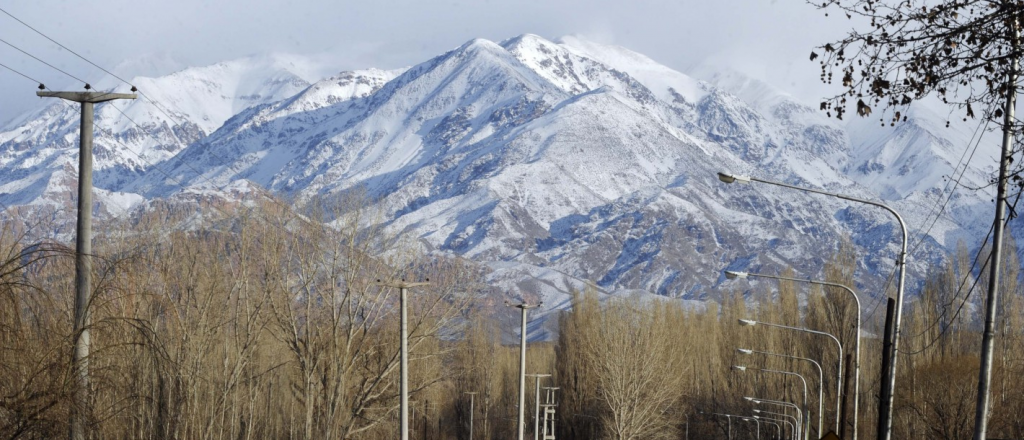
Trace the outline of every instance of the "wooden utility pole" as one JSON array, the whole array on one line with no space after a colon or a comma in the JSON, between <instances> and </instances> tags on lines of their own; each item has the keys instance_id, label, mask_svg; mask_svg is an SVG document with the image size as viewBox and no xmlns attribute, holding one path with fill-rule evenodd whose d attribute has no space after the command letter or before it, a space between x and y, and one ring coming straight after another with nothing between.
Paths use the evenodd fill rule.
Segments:
<instances>
[{"instance_id":1,"label":"wooden utility pole","mask_svg":"<svg viewBox=\"0 0 1024 440\"><path fill-rule=\"evenodd\" d=\"M137 95L100 92L53 92L39 91L36 96L45 97L53 97L80 103L81 108L77 226L76 230L76 288L74 318L74 348L72 362L72 370L75 383L69 423L69 439L74 440L85 440L85 417L89 403L88 388L88 357L90 348L89 319L88 309L91 299L91 280L92 198L93 126L94 104L120 99L135 99Z\"/></svg>"}]
</instances>

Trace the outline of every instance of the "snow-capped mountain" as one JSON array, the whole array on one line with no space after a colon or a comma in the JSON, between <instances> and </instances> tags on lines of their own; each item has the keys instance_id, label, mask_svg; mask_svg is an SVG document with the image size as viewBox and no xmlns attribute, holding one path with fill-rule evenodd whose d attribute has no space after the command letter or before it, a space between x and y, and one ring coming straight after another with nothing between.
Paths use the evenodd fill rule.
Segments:
<instances>
[{"instance_id":1,"label":"snow-capped mountain","mask_svg":"<svg viewBox=\"0 0 1024 440\"><path fill-rule=\"evenodd\" d=\"M531 34L499 42L478 39L405 70L347 72L309 84L278 64L235 66L226 63L136 82L169 114L132 102L124 112L145 129L126 121L109 105L97 111L97 145L107 141L97 187L132 203L204 188L222 190L244 180L299 201L361 187L382 210L390 227L415 235L429 249L457 254L490 266L494 284L543 295L552 308L564 303L564 293L589 281L608 292L643 292L697 299L714 294L724 268L772 271L787 265L814 277L841 236L850 236L863 253L860 286L877 290L890 270L898 245L898 230L886 212L815 195L763 185L725 185L717 180L717 171L743 173L885 201L904 213L914 234L927 232L913 259L917 273L957 239L974 235L985 194L962 193L933 221L934 208L945 197L943 176L953 175L966 128L938 129L946 121L925 109L912 112L907 123L894 128L832 120L776 88L732 72L680 73L627 49L567 36L556 43ZM48 203L45 194L71 199L70 177L54 184L55 173L74 173L77 121L74 111L53 105L0 134L0 202L11 205ZM970 179L983 179L988 170L980 160L968 168ZM137 161L116 146L124 144L149 155L149 161Z\"/></svg>"},{"instance_id":2,"label":"snow-capped mountain","mask_svg":"<svg viewBox=\"0 0 1024 440\"><path fill-rule=\"evenodd\" d=\"M205 67L185 69L162 77L133 77L130 82L140 90L139 99L131 101L114 101L97 105L95 111L94 149L96 197L103 207L118 215L143 200L139 195L120 191L123 186L133 182L156 164L175 156L187 146L208 136L234 115L252 106L286 99L307 88L310 84L301 75L307 74L301 60L290 56L261 56L219 63ZM79 104L47 99L39 109L22 118L17 118L0 132L0 161L7 177L0 182L0 199L7 205L28 205L58 209L74 207L70 202L77 180L78 143L80 112ZM107 78L97 84L97 89L127 92L127 86L112 78Z\"/></svg>"}]
</instances>

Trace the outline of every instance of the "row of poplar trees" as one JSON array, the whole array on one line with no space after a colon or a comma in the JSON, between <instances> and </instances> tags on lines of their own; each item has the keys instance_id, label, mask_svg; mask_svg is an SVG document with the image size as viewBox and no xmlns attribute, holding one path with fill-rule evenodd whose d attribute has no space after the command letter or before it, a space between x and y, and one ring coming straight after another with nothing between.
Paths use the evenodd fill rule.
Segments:
<instances>
[{"instance_id":1,"label":"row of poplar trees","mask_svg":"<svg viewBox=\"0 0 1024 440\"><path fill-rule=\"evenodd\" d=\"M398 437L398 292L387 281L430 279L430 285L410 292L411 437L415 439L469 439L496 440L516 438L518 407L518 309L504 308L482 282L482 272L466 262L418 253L416 246L367 224L379 224L355 203L307 209L300 217L276 203L251 206L155 206L97 238L91 332L88 432L95 439L393 439ZM792 376L755 371L761 369L797 372L807 379L812 435L818 437L818 387L822 387L822 431L831 431L845 410L844 439L852 428L852 402L836 411L838 352L829 338L761 326L740 327L738 319L810 328L837 335L848 354L853 354L856 310L847 292L786 283L737 284L701 305L654 297L606 297L591 289L574 293L571 306L548 322L558 325L556 341L530 343L527 372L553 375L539 384L557 387L555 428L558 439L774 438L789 434L789 426L721 415L751 416L758 409L782 413L783 409L757 406L743 397L803 403L803 384ZM70 371L75 254L58 242L28 240L31 234L5 221L0 240L0 438L35 439L65 437L75 376ZM971 434L976 386L982 289L985 270L963 246L946 264L929 273L906 313L895 403L895 439L965 439ZM1024 438L1024 346L1024 302L1015 252L1007 252L994 376L992 432L996 438ZM880 378L880 327L885 315L876 295L861 294L865 307L858 418L860 439L874 439ZM829 281L855 286L856 257L846 243L830 259L822 276ZM822 380L809 362L777 356L740 354L739 348L815 359L822 366ZM526 433L533 437L534 392L528 392Z\"/></svg>"}]
</instances>

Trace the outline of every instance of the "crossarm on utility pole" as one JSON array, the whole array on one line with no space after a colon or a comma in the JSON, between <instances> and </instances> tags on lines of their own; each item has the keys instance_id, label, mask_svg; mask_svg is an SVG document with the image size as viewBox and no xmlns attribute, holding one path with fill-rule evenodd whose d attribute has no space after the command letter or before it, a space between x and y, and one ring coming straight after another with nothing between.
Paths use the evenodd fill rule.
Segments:
<instances>
[{"instance_id":1,"label":"crossarm on utility pole","mask_svg":"<svg viewBox=\"0 0 1024 440\"><path fill-rule=\"evenodd\" d=\"M81 103L81 108L77 220L76 229L76 287L74 317L74 344L72 360L72 371L74 383L72 405L69 412L69 440L83 440L88 437L86 433L86 413L91 401L88 396L89 384L90 319L88 310L91 300L91 283L92 267L91 263L92 223L92 204L93 132L94 104L119 99L135 99L137 95L102 92L49 92L39 91L36 96L45 97L53 97Z\"/></svg>"}]
</instances>

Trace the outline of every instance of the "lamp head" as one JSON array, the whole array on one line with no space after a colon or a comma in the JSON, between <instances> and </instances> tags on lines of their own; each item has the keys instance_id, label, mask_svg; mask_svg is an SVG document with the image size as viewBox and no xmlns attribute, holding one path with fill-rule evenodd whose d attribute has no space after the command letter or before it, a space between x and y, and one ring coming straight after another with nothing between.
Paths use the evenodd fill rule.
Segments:
<instances>
[{"instance_id":1,"label":"lamp head","mask_svg":"<svg viewBox=\"0 0 1024 440\"><path fill-rule=\"evenodd\" d=\"M740 348L737 348L737 352L748 355L753 354L753 350Z\"/></svg>"},{"instance_id":2,"label":"lamp head","mask_svg":"<svg viewBox=\"0 0 1024 440\"><path fill-rule=\"evenodd\" d=\"M763 411L762 410L758 409L753 409L754 412L759 414Z\"/></svg>"},{"instance_id":3,"label":"lamp head","mask_svg":"<svg viewBox=\"0 0 1024 440\"><path fill-rule=\"evenodd\" d=\"M748 367L744 366L735 365L730 368L734 371L744 372L748 369L746 368Z\"/></svg>"},{"instance_id":4,"label":"lamp head","mask_svg":"<svg viewBox=\"0 0 1024 440\"><path fill-rule=\"evenodd\" d=\"M723 182L728 183L732 183L736 182L741 183L749 183L751 179L747 176L737 175L722 172L718 172L718 178Z\"/></svg>"},{"instance_id":5,"label":"lamp head","mask_svg":"<svg viewBox=\"0 0 1024 440\"><path fill-rule=\"evenodd\" d=\"M748 273L744 272L726 270L724 273L727 279L744 279L748 278Z\"/></svg>"},{"instance_id":6,"label":"lamp head","mask_svg":"<svg viewBox=\"0 0 1024 440\"><path fill-rule=\"evenodd\" d=\"M738 321L740 325L745 326L753 326L757 324L757 322L753 320L741 319L738 320Z\"/></svg>"}]
</instances>

